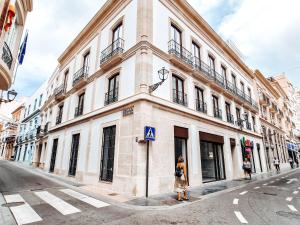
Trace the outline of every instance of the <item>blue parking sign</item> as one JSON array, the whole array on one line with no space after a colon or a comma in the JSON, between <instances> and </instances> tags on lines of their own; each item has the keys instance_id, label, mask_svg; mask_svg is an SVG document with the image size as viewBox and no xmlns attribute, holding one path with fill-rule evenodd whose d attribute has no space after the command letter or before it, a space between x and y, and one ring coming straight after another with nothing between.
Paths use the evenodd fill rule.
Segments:
<instances>
[{"instance_id":1,"label":"blue parking sign","mask_svg":"<svg viewBox=\"0 0 300 225\"><path fill-rule=\"evenodd\" d=\"M152 127L146 126L145 129L145 134L144 132L145 140L148 141L155 141L155 137L156 131L154 127Z\"/></svg>"}]
</instances>

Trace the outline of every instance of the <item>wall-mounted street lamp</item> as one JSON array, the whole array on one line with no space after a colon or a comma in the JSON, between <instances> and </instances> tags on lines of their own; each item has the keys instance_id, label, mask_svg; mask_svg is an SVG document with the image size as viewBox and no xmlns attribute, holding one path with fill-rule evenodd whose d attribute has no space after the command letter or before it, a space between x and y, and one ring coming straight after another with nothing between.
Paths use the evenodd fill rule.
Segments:
<instances>
[{"instance_id":1,"label":"wall-mounted street lamp","mask_svg":"<svg viewBox=\"0 0 300 225\"><path fill-rule=\"evenodd\" d=\"M160 85L162 85L163 82L168 79L168 76L169 72L166 68L165 70L165 67L161 67L163 68L158 71L159 78L161 81L157 83L150 86L149 87L149 93L151 93L157 89Z\"/></svg>"},{"instance_id":2,"label":"wall-mounted street lamp","mask_svg":"<svg viewBox=\"0 0 300 225\"><path fill-rule=\"evenodd\" d=\"M9 90L7 93L7 99L3 99L1 95L0 102L0 103L2 102L7 103L12 101L16 98L17 94L18 93L14 90Z\"/></svg>"}]
</instances>

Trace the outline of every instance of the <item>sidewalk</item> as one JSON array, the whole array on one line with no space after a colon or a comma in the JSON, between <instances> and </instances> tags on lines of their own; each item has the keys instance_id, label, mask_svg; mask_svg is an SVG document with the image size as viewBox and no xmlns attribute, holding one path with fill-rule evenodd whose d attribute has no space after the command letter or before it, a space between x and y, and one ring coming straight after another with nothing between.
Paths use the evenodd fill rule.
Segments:
<instances>
[{"instance_id":1,"label":"sidewalk","mask_svg":"<svg viewBox=\"0 0 300 225\"><path fill-rule=\"evenodd\" d=\"M255 183L262 180L273 177L281 176L292 171L298 170L300 168L296 168L292 170L289 168L283 168L279 174L275 171L266 173L254 175L251 180L242 178L240 179L224 181L220 181L209 183L203 184L202 186L190 188L189 190L190 200L181 202L176 200L176 193L170 193L151 196L148 198L141 198L135 199L125 203L137 206L165 207L163 208L172 206L173 207L180 206L195 202L200 200L204 198L208 195L210 196L232 191L243 187L251 183Z\"/></svg>"},{"instance_id":2,"label":"sidewalk","mask_svg":"<svg viewBox=\"0 0 300 225\"><path fill-rule=\"evenodd\" d=\"M135 209L151 210L160 209L166 209L179 207L193 203L205 198L220 194L225 192L229 192L243 187L250 183L255 183L262 180L273 177L280 176L289 172L298 170L299 168L294 169L286 168L282 169L278 175L275 171L261 174L253 175L252 180L246 179L227 180L208 183L202 185L198 187L194 187L189 189L190 200L181 202L176 200L176 193L174 192L156 195L151 196L147 198L143 197L135 197L123 195L119 193L115 193L105 188L101 188L97 185L89 185L83 184L76 182L70 181L70 179L53 174L47 172L40 169L36 168L17 162L13 162L16 166L25 168L32 172L46 177L47 178L66 185L71 186L79 191L92 196L96 196L107 199L112 203L117 204L120 206Z\"/></svg>"}]
</instances>

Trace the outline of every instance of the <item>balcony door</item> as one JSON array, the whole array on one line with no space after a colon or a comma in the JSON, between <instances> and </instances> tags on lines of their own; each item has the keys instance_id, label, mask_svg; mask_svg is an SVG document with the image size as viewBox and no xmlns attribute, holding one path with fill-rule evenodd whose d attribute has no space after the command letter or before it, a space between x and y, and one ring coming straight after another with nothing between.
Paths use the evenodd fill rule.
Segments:
<instances>
[{"instance_id":1,"label":"balcony door","mask_svg":"<svg viewBox=\"0 0 300 225\"><path fill-rule=\"evenodd\" d=\"M83 111L84 104L84 100L85 92L81 94L80 94L78 98L78 110L77 108L78 112L77 110L78 114L76 115L82 115Z\"/></svg>"},{"instance_id":2,"label":"balcony door","mask_svg":"<svg viewBox=\"0 0 300 225\"><path fill-rule=\"evenodd\" d=\"M231 74L233 86L235 91L237 90L236 77L234 74Z\"/></svg>"},{"instance_id":3,"label":"balcony door","mask_svg":"<svg viewBox=\"0 0 300 225\"><path fill-rule=\"evenodd\" d=\"M83 62L84 74L88 73L88 70L90 62L90 52L88 51L83 57Z\"/></svg>"},{"instance_id":4,"label":"balcony door","mask_svg":"<svg viewBox=\"0 0 300 225\"><path fill-rule=\"evenodd\" d=\"M214 75L215 69L215 60L210 54L209 56L209 66L211 75L215 76Z\"/></svg>"},{"instance_id":5,"label":"balcony door","mask_svg":"<svg viewBox=\"0 0 300 225\"><path fill-rule=\"evenodd\" d=\"M51 173L54 172L56 158L57 150L58 143L58 139L54 139L53 142L51 157L50 166L49 172Z\"/></svg>"},{"instance_id":6,"label":"balcony door","mask_svg":"<svg viewBox=\"0 0 300 225\"><path fill-rule=\"evenodd\" d=\"M66 90L68 78L69 70L67 70L64 74L64 82L63 83L65 91Z\"/></svg>"},{"instance_id":7,"label":"balcony door","mask_svg":"<svg viewBox=\"0 0 300 225\"><path fill-rule=\"evenodd\" d=\"M171 40L175 41L175 42L181 46L182 44L182 34L181 32L176 26L172 24L171 27Z\"/></svg>"},{"instance_id":8,"label":"balcony door","mask_svg":"<svg viewBox=\"0 0 300 225\"><path fill-rule=\"evenodd\" d=\"M200 47L194 42L192 42L192 54L195 60L196 67L197 66L201 66L201 62Z\"/></svg>"},{"instance_id":9,"label":"balcony door","mask_svg":"<svg viewBox=\"0 0 300 225\"><path fill-rule=\"evenodd\" d=\"M71 150L69 166L69 173L68 171L69 176L74 176L76 175L77 163L78 154L79 144L80 134L76 134L72 136L72 141Z\"/></svg>"},{"instance_id":10,"label":"balcony door","mask_svg":"<svg viewBox=\"0 0 300 225\"><path fill-rule=\"evenodd\" d=\"M172 77L173 87L173 98L176 103L183 104L185 100L184 97L184 81L180 78L176 76L174 76Z\"/></svg>"},{"instance_id":11,"label":"balcony door","mask_svg":"<svg viewBox=\"0 0 300 225\"><path fill-rule=\"evenodd\" d=\"M113 180L114 160L115 145L116 127L117 126L111 126L103 129L103 137L102 152L101 165L100 180L110 182L114 181Z\"/></svg>"},{"instance_id":12,"label":"balcony door","mask_svg":"<svg viewBox=\"0 0 300 225\"><path fill-rule=\"evenodd\" d=\"M227 102L225 102L225 106L227 119L227 122L232 122L231 119L232 121L231 115L231 111L230 104Z\"/></svg>"},{"instance_id":13,"label":"balcony door","mask_svg":"<svg viewBox=\"0 0 300 225\"><path fill-rule=\"evenodd\" d=\"M118 96L118 92L119 78L119 74L117 74L115 75L109 79L109 86L108 90L109 94L113 97L111 98L117 98Z\"/></svg>"},{"instance_id":14,"label":"balcony door","mask_svg":"<svg viewBox=\"0 0 300 225\"><path fill-rule=\"evenodd\" d=\"M196 87L196 106L198 111L204 112L205 110L204 98L204 94L202 89L198 87Z\"/></svg>"},{"instance_id":15,"label":"balcony door","mask_svg":"<svg viewBox=\"0 0 300 225\"><path fill-rule=\"evenodd\" d=\"M218 113L219 107L218 98L217 97L213 95L212 98L213 96L213 108L215 113Z\"/></svg>"},{"instance_id":16,"label":"balcony door","mask_svg":"<svg viewBox=\"0 0 300 225\"><path fill-rule=\"evenodd\" d=\"M113 30L112 36L112 40L113 44L115 42L120 38L122 38L123 34L123 24L122 22L118 24Z\"/></svg>"}]
</instances>

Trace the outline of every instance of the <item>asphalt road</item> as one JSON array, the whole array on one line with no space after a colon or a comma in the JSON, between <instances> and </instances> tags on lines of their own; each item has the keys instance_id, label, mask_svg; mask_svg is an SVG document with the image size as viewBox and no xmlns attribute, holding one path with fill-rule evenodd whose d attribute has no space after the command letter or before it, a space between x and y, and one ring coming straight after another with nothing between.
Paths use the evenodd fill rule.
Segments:
<instances>
[{"instance_id":1,"label":"asphalt road","mask_svg":"<svg viewBox=\"0 0 300 225\"><path fill-rule=\"evenodd\" d=\"M0 214L3 207L10 207L11 211L18 220L26 218L29 221L37 221L27 224L46 225L50 225L62 224L66 225L101 224L117 225L124 224L133 225L137 224L146 225L167 224L178 225L176 224L219 225L226 224L231 225L247 223L249 224L262 225L268 224L273 225L285 225L300 224L300 171L296 170L284 175L281 175L250 184L237 190L222 192L205 197L199 201L174 208L159 210L140 210L125 208L119 205L110 204L104 200L99 198L90 198L86 195L81 195L70 188L70 186L59 183L21 169L12 163L4 161L0 161L0 191L6 200L11 203L5 206L0 206ZM20 196L25 203L19 204ZM0 225L6 225L4 223L0 221Z\"/></svg>"}]
</instances>

